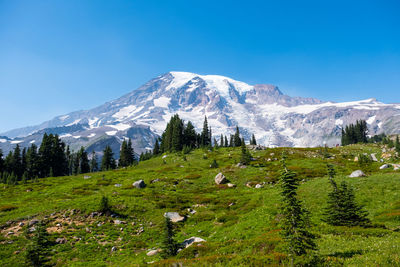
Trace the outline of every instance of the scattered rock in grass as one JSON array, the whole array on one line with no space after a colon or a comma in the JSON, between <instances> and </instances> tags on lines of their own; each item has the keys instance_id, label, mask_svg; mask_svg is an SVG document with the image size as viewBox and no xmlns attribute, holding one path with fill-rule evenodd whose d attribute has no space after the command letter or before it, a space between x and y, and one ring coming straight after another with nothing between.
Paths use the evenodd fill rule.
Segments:
<instances>
[{"instance_id":1,"label":"scattered rock in grass","mask_svg":"<svg viewBox=\"0 0 400 267\"><path fill-rule=\"evenodd\" d=\"M353 172L348 176L352 178L359 177L364 177L366 176L365 173L360 170L357 170Z\"/></svg>"},{"instance_id":2,"label":"scattered rock in grass","mask_svg":"<svg viewBox=\"0 0 400 267\"><path fill-rule=\"evenodd\" d=\"M31 220L28 224L29 228L30 227L39 223L39 220L35 219Z\"/></svg>"},{"instance_id":3,"label":"scattered rock in grass","mask_svg":"<svg viewBox=\"0 0 400 267\"><path fill-rule=\"evenodd\" d=\"M167 158L167 155L165 155L161 158L163 159Z\"/></svg>"},{"instance_id":4,"label":"scattered rock in grass","mask_svg":"<svg viewBox=\"0 0 400 267\"><path fill-rule=\"evenodd\" d=\"M140 227L137 232L137 235L139 235L144 232L144 228L142 227Z\"/></svg>"},{"instance_id":5,"label":"scattered rock in grass","mask_svg":"<svg viewBox=\"0 0 400 267\"><path fill-rule=\"evenodd\" d=\"M18 225L19 227L23 227L25 224L22 222L21 221Z\"/></svg>"},{"instance_id":6,"label":"scattered rock in grass","mask_svg":"<svg viewBox=\"0 0 400 267\"><path fill-rule=\"evenodd\" d=\"M7 236L14 235L14 232L13 231L9 231L6 235Z\"/></svg>"},{"instance_id":7,"label":"scattered rock in grass","mask_svg":"<svg viewBox=\"0 0 400 267\"><path fill-rule=\"evenodd\" d=\"M87 233L91 233L91 230L87 227L86 226L85 230Z\"/></svg>"},{"instance_id":8,"label":"scattered rock in grass","mask_svg":"<svg viewBox=\"0 0 400 267\"><path fill-rule=\"evenodd\" d=\"M153 249L155 250L151 250L145 254L148 256L154 256L158 254L160 251L161 253L161 249Z\"/></svg>"},{"instance_id":9,"label":"scattered rock in grass","mask_svg":"<svg viewBox=\"0 0 400 267\"><path fill-rule=\"evenodd\" d=\"M151 183L155 183L160 181L160 179L156 178L158 179L151 180Z\"/></svg>"},{"instance_id":10,"label":"scattered rock in grass","mask_svg":"<svg viewBox=\"0 0 400 267\"><path fill-rule=\"evenodd\" d=\"M186 248L194 244L194 243L198 243L205 242L207 241L199 237L191 237L191 238L184 240L181 244L182 247Z\"/></svg>"},{"instance_id":11,"label":"scattered rock in grass","mask_svg":"<svg viewBox=\"0 0 400 267\"><path fill-rule=\"evenodd\" d=\"M113 186L117 187L121 187L123 185L121 184L116 184Z\"/></svg>"},{"instance_id":12,"label":"scattered rock in grass","mask_svg":"<svg viewBox=\"0 0 400 267\"><path fill-rule=\"evenodd\" d=\"M27 191L25 192L32 192L34 190L29 188L25 190Z\"/></svg>"},{"instance_id":13,"label":"scattered rock in grass","mask_svg":"<svg viewBox=\"0 0 400 267\"><path fill-rule=\"evenodd\" d=\"M111 252L113 252L117 251L117 249L114 245L111 249Z\"/></svg>"},{"instance_id":14,"label":"scattered rock in grass","mask_svg":"<svg viewBox=\"0 0 400 267\"><path fill-rule=\"evenodd\" d=\"M215 177L215 183L219 185L220 184L224 184L229 182L227 178L221 173L218 173Z\"/></svg>"},{"instance_id":15,"label":"scattered rock in grass","mask_svg":"<svg viewBox=\"0 0 400 267\"><path fill-rule=\"evenodd\" d=\"M63 244L67 243L67 239L65 238L57 238L55 241L55 243L59 244Z\"/></svg>"},{"instance_id":16,"label":"scattered rock in grass","mask_svg":"<svg viewBox=\"0 0 400 267\"><path fill-rule=\"evenodd\" d=\"M164 215L164 217L168 218L172 221L171 222L175 223L177 222L181 222L185 220L185 217L181 216L180 216L178 212L166 212Z\"/></svg>"},{"instance_id":17,"label":"scattered rock in grass","mask_svg":"<svg viewBox=\"0 0 400 267\"><path fill-rule=\"evenodd\" d=\"M252 182L247 182L245 185L247 186L245 187L252 188Z\"/></svg>"},{"instance_id":18,"label":"scattered rock in grass","mask_svg":"<svg viewBox=\"0 0 400 267\"><path fill-rule=\"evenodd\" d=\"M389 164L385 164L381 166L380 169L381 170L386 169L391 167L391 165Z\"/></svg>"},{"instance_id":19,"label":"scattered rock in grass","mask_svg":"<svg viewBox=\"0 0 400 267\"><path fill-rule=\"evenodd\" d=\"M236 204L232 202L232 204L231 202L228 206L230 207Z\"/></svg>"},{"instance_id":20,"label":"scattered rock in grass","mask_svg":"<svg viewBox=\"0 0 400 267\"><path fill-rule=\"evenodd\" d=\"M16 251L14 251L13 254L16 255L20 253L20 251L18 250Z\"/></svg>"},{"instance_id":21,"label":"scattered rock in grass","mask_svg":"<svg viewBox=\"0 0 400 267\"><path fill-rule=\"evenodd\" d=\"M357 155L354 159L354 162L358 162L359 160L358 156Z\"/></svg>"},{"instance_id":22,"label":"scattered rock in grass","mask_svg":"<svg viewBox=\"0 0 400 267\"><path fill-rule=\"evenodd\" d=\"M188 208L187 211L192 214L195 214L196 212L197 211L190 208Z\"/></svg>"},{"instance_id":23,"label":"scattered rock in grass","mask_svg":"<svg viewBox=\"0 0 400 267\"><path fill-rule=\"evenodd\" d=\"M392 164L392 165L394 169L395 170L396 170L400 169L400 164Z\"/></svg>"},{"instance_id":24,"label":"scattered rock in grass","mask_svg":"<svg viewBox=\"0 0 400 267\"><path fill-rule=\"evenodd\" d=\"M144 181L142 180L137 180L139 181L135 181L132 185L134 187L141 189L146 187L146 185Z\"/></svg>"},{"instance_id":25,"label":"scattered rock in grass","mask_svg":"<svg viewBox=\"0 0 400 267\"><path fill-rule=\"evenodd\" d=\"M90 176L84 176L84 179L90 179L92 177Z\"/></svg>"},{"instance_id":26,"label":"scattered rock in grass","mask_svg":"<svg viewBox=\"0 0 400 267\"><path fill-rule=\"evenodd\" d=\"M376 162L379 160L376 158L376 154L374 153L373 152L370 156L372 161Z\"/></svg>"},{"instance_id":27,"label":"scattered rock in grass","mask_svg":"<svg viewBox=\"0 0 400 267\"><path fill-rule=\"evenodd\" d=\"M256 184L255 187L257 189L262 188L265 186L262 184Z\"/></svg>"},{"instance_id":28,"label":"scattered rock in grass","mask_svg":"<svg viewBox=\"0 0 400 267\"><path fill-rule=\"evenodd\" d=\"M231 183L229 183L226 185L230 188L232 188L236 187L236 185Z\"/></svg>"}]
</instances>

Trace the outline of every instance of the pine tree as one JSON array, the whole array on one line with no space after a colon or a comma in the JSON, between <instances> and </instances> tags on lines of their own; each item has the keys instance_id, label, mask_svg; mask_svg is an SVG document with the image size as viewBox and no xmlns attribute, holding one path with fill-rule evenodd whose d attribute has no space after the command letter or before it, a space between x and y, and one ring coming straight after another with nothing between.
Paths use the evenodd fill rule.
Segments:
<instances>
[{"instance_id":1,"label":"pine tree","mask_svg":"<svg viewBox=\"0 0 400 267\"><path fill-rule=\"evenodd\" d=\"M299 185L295 173L289 170L286 166L286 155L282 154L282 169L280 177L280 182L282 190L281 193L283 202L282 213L283 217L281 221L281 225L282 229L281 233L286 245L286 249L291 260L291 264L293 267L294 257L306 254L310 250L316 250L316 245L314 241L315 237L313 234L308 231L309 224L308 213L302 206L301 202L297 198L297 189Z\"/></svg>"},{"instance_id":2,"label":"pine tree","mask_svg":"<svg viewBox=\"0 0 400 267\"><path fill-rule=\"evenodd\" d=\"M135 164L136 160L133 145L132 147L132 142L130 138L128 140L127 149L128 161L130 167L132 165Z\"/></svg>"},{"instance_id":3,"label":"pine tree","mask_svg":"<svg viewBox=\"0 0 400 267\"><path fill-rule=\"evenodd\" d=\"M203 129L201 135L201 146L204 147L210 145L211 140L209 139L210 137L210 133L209 131L207 118L206 115L204 121L203 125Z\"/></svg>"},{"instance_id":4,"label":"pine tree","mask_svg":"<svg viewBox=\"0 0 400 267\"><path fill-rule=\"evenodd\" d=\"M183 144L193 149L194 147L195 149L196 145L197 134L195 130L194 126L191 121L190 122L189 120L184 129L183 138Z\"/></svg>"},{"instance_id":5,"label":"pine tree","mask_svg":"<svg viewBox=\"0 0 400 267\"><path fill-rule=\"evenodd\" d=\"M225 137L225 142L224 146L226 147L230 147L229 146L228 140L226 135Z\"/></svg>"},{"instance_id":6,"label":"pine tree","mask_svg":"<svg viewBox=\"0 0 400 267\"><path fill-rule=\"evenodd\" d=\"M241 156L240 163L245 164L243 165L248 165L251 161L251 155L249 151L246 147L244 140L242 140L241 143Z\"/></svg>"},{"instance_id":7,"label":"pine tree","mask_svg":"<svg viewBox=\"0 0 400 267\"><path fill-rule=\"evenodd\" d=\"M220 136L220 147L224 147L224 138L222 134Z\"/></svg>"},{"instance_id":8,"label":"pine tree","mask_svg":"<svg viewBox=\"0 0 400 267\"><path fill-rule=\"evenodd\" d=\"M115 169L116 165L115 160L113 157L113 153L111 147L107 145L103 151L103 156L101 164L101 170L103 171L113 169Z\"/></svg>"},{"instance_id":9,"label":"pine tree","mask_svg":"<svg viewBox=\"0 0 400 267\"><path fill-rule=\"evenodd\" d=\"M24 170L23 171L22 166L21 151L19 145L20 144L17 144L14 150L12 162L12 170L16 176L17 178L21 178Z\"/></svg>"},{"instance_id":10,"label":"pine tree","mask_svg":"<svg viewBox=\"0 0 400 267\"><path fill-rule=\"evenodd\" d=\"M233 135L230 135L229 146L229 147L233 147L234 145L234 139Z\"/></svg>"},{"instance_id":11,"label":"pine tree","mask_svg":"<svg viewBox=\"0 0 400 267\"><path fill-rule=\"evenodd\" d=\"M1 178L4 171L4 164L3 153L1 149L0 150L0 178Z\"/></svg>"},{"instance_id":12,"label":"pine tree","mask_svg":"<svg viewBox=\"0 0 400 267\"><path fill-rule=\"evenodd\" d=\"M162 249L161 253L161 257L165 259L175 256L177 254L178 246L175 240L174 239L174 235L173 226L171 221L167 216L165 219L164 230L164 234L161 247Z\"/></svg>"},{"instance_id":13,"label":"pine tree","mask_svg":"<svg viewBox=\"0 0 400 267\"><path fill-rule=\"evenodd\" d=\"M160 154L160 151L158 139L156 139L155 142L153 150L153 155L157 155Z\"/></svg>"},{"instance_id":14,"label":"pine tree","mask_svg":"<svg viewBox=\"0 0 400 267\"><path fill-rule=\"evenodd\" d=\"M128 156L129 158L128 150L128 146L126 140L123 140L120 151L120 158L118 162L119 167L124 167L129 166L129 161Z\"/></svg>"},{"instance_id":15,"label":"pine tree","mask_svg":"<svg viewBox=\"0 0 400 267\"><path fill-rule=\"evenodd\" d=\"M236 126L236 131L234 135L234 146L237 147L241 146L241 140L240 135L239 128L240 127Z\"/></svg>"},{"instance_id":16,"label":"pine tree","mask_svg":"<svg viewBox=\"0 0 400 267\"><path fill-rule=\"evenodd\" d=\"M49 239L49 235L46 229L46 226L42 221L35 226L36 230L31 238L28 234L27 237L30 241L30 242L26 250L25 258L27 264L34 266L44 266L48 259L49 250L48 248L50 244Z\"/></svg>"},{"instance_id":17,"label":"pine tree","mask_svg":"<svg viewBox=\"0 0 400 267\"><path fill-rule=\"evenodd\" d=\"M396 139L394 146L396 151L400 154L400 144L399 137L397 134Z\"/></svg>"},{"instance_id":18,"label":"pine tree","mask_svg":"<svg viewBox=\"0 0 400 267\"><path fill-rule=\"evenodd\" d=\"M90 172L97 172L98 170L98 164L97 160L98 161L95 151L92 151L90 162Z\"/></svg>"},{"instance_id":19,"label":"pine tree","mask_svg":"<svg viewBox=\"0 0 400 267\"><path fill-rule=\"evenodd\" d=\"M327 166L328 170L328 175L330 183L332 187L332 191L328 195L327 206L324 211L324 217L323 221L327 222L329 224L337 226L352 226L359 225L361 226L370 224L370 220L367 218L368 214L367 212L363 210L363 207L358 205L355 201L355 196L352 188L348 186L344 180L339 187L334 180L335 175L335 171L332 165L328 164Z\"/></svg>"},{"instance_id":20,"label":"pine tree","mask_svg":"<svg viewBox=\"0 0 400 267\"><path fill-rule=\"evenodd\" d=\"M253 133L250 143L252 145L257 145L256 138L255 140L255 136Z\"/></svg>"},{"instance_id":21,"label":"pine tree","mask_svg":"<svg viewBox=\"0 0 400 267\"><path fill-rule=\"evenodd\" d=\"M85 147L81 147L80 151L78 153L80 164L80 173L86 173L90 172L90 166L88 157L87 153L84 148Z\"/></svg>"}]
</instances>

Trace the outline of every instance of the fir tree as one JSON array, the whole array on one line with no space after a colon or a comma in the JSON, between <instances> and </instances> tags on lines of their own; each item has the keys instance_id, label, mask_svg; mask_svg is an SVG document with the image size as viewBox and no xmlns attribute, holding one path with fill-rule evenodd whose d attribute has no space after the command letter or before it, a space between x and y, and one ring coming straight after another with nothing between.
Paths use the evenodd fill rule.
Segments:
<instances>
[{"instance_id":1,"label":"fir tree","mask_svg":"<svg viewBox=\"0 0 400 267\"><path fill-rule=\"evenodd\" d=\"M160 154L160 151L158 139L156 139L155 142L153 150L153 155L157 155Z\"/></svg>"},{"instance_id":2,"label":"fir tree","mask_svg":"<svg viewBox=\"0 0 400 267\"><path fill-rule=\"evenodd\" d=\"M49 248L48 250L50 244L49 239L49 235L46 229L46 226L42 221L35 226L36 230L31 238L28 234L27 237L30 241L30 242L26 250L25 258L27 264L34 266L44 266L48 260Z\"/></svg>"},{"instance_id":3,"label":"fir tree","mask_svg":"<svg viewBox=\"0 0 400 267\"><path fill-rule=\"evenodd\" d=\"M78 155L80 163L80 173L86 173L90 172L90 166L88 157L87 153L84 148L85 147L81 147L80 152L79 150Z\"/></svg>"},{"instance_id":4,"label":"fir tree","mask_svg":"<svg viewBox=\"0 0 400 267\"><path fill-rule=\"evenodd\" d=\"M1 149L0 150L0 178L1 178L4 171L4 164L3 153Z\"/></svg>"},{"instance_id":5,"label":"fir tree","mask_svg":"<svg viewBox=\"0 0 400 267\"><path fill-rule=\"evenodd\" d=\"M129 161L128 156L129 158L128 152L128 148L127 141L125 140L123 140L120 151L120 158L118 162L119 167L124 167L129 166Z\"/></svg>"},{"instance_id":6,"label":"fir tree","mask_svg":"<svg viewBox=\"0 0 400 267\"><path fill-rule=\"evenodd\" d=\"M397 134L396 139L394 146L396 151L396 152L400 154L400 144L399 137Z\"/></svg>"},{"instance_id":7,"label":"fir tree","mask_svg":"<svg viewBox=\"0 0 400 267\"><path fill-rule=\"evenodd\" d=\"M98 170L98 164L97 160L98 161L95 151L92 151L90 162L90 172L97 172Z\"/></svg>"},{"instance_id":8,"label":"fir tree","mask_svg":"<svg viewBox=\"0 0 400 267\"><path fill-rule=\"evenodd\" d=\"M248 165L250 163L251 159L252 158L250 153L248 149L246 147L244 140L242 140L241 143L241 156L240 163L245 164L243 165Z\"/></svg>"},{"instance_id":9,"label":"fir tree","mask_svg":"<svg viewBox=\"0 0 400 267\"><path fill-rule=\"evenodd\" d=\"M111 213L111 207L109 203L109 199L105 196L102 196L101 200L100 201L99 207L99 211L105 214L107 214Z\"/></svg>"},{"instance_id":10,"label":"fir tree","mask_svg":"<svg viewBox=\"0 0 400 267\"><path fill-rule=\"evenodd\" d=\"M355 196L352 188L348 186L344 180L339 187L334 180L335 175L335 171L332 165L328 164L327 166L328 170L328 175L330 183L332 187L332 191L328 195L327 207L325 208L323 220L329 224L337 226L353 226L358 225L362 226L370 224L370 220L367 218L368 214L367 212L363 210L362 206L359 206L355 201Z\"/></svg>"},{"instance_id":11,"label":"fir tree","mask_svg":"<svg viewBox=\"0 0 400 267\"><path fill-rule=\"evenodd\" d=\"M233 140L235 148L236 147L242 146L241 145L241 140L240 135L239 128L240 127L236 126L236 131L234 135L234 140Z\"/></svg>"},{"instance_id":12,"label":"fir tree","mask_svg":"<svg viewBox=\"0 0 400 267\"><path fill-rule=\"evenodd\" d=\"M306 254L310 250L316 250L316 245L314 241L315 237L313 234L308 231L309 224L308 213L302 206L301 202L297 198L298 181L295 173L289 170L286 166L286 156L284 153L282 159L282 170L280 176L280 182L282 190L281 192L283 204L282 211L283 217L281 221L281 225L282 229L281 233L286 245L286 249L291 260L291 264L293 267L294 257Z\"/></svg>"},{"instance_id":13,"label":"fir tree","mask_svg":"<svg viewBox=\"0 0 400 267\"><path fill-rule=\"evenodd\" d=\"M165 259L175 256L177 254L178 246L175 240L174 239L174 235L173 226L171 221L167 216L165 219L164 230L164 234L163 234L161 257Z\"/></svg>"},{"instance_id":14,"label":"fir tree","mask_svg":"<svg viewBox=\"0 0 400 267\"><path fill-rule=\"evenodd\" d=\"M225 137L225 142L224 146L226 147L230 147L229 146L228 140L226 135Z\"/></svg>"},{"instance_id":15,"label":"fir tree","mask_svg":"<svg viewBox=\"0 0 400 267\"><path fill-rule=\"evenodd\" d=\"M210 145L211 141L210 137L210 133L209 131L207 118L206 115L203 124L203 129L201 135L201 146L204 147Z\"/></svg>"},{"instance_id":16,"label":"fir tree","mask_svg":"<svg viewBox=\"0 0 400 267\"><path fill-rule=\"evenodd\" d=\"M233 147L234 145L234 139L233 135L230 135L229 146L229 147Z\"/></svg>"},{"instance_id":17,"label":"fir tree","mask_svg":"<svg viewBox=\"0 0 400 267\"><path fill-rule=\"evenodd\" d=\"M220 147L224 147L224 138L222 134L220 136Z\"/></svg>"},{"instance_id":18,"label":"fir tree","mask_svg":"<svg viewBox=\"0 0 400 267\"><path fill-rule=\"evenodd\" d=\"M253 133L250 143L252 145L257 145L256 138L255 140L255 136Z\"/></svg>"},{"instance_id":19,"label":"fir tree","mask_svg":"<svg viewBox=\"0 0 400 267\"><path fill-rule=\"evenodd\" d=\"M106 146L103 152L103 156L101 164L101 170L103 171L113 169L115 169L116 165L115 160L113 157L113 155L114 155L110 146Z\"/></svg>"},{"instance_id":20,"label":"fir tree","mask_svg":"<svg viewBox=\"0 0 400 267\"><path fill-rule=\"evenodd\" d=\"M194 147L195 149L197 141L196 143L197 135L194 126L191 121L190 122L189 120L184 129L183 138L183 144L193 149Z\"/></svg>"},{"instance_id":21,"label":"fir tree","mask_svg":"<svg viewBox=\"0 0 400 267\"><path fill-rule=\"evenodd\" d=\"M23 171L22 166L21 151L19 145L20 144L17 144L14 150L12 162L12 170L16 176L18 178L22 177Z\"/></svg>"}]
</instances>

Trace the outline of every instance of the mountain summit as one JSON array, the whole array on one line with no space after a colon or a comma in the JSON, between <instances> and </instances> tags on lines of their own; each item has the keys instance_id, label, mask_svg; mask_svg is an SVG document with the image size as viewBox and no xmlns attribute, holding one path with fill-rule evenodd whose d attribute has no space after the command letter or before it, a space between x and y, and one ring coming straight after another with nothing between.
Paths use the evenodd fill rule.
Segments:
<instances>
[{"instance_id":1,"label":"mountain summit","mask_svg":"<svg viewBox=\"0 0 400 267\"><path fill-rule=\"evenodd\" d=\"M185 120L191 120L199 131L206 115L214 136L218 138L220 134L230 135L238 124L246 140L254 133L259 143L269 146L317 146L324 143L335 144L339 142L342 127L360 118L367 121L371 134L399 132L400 104L385 104L372 99L342 103L324 102L313 98L291 97L282 93L277 86L266 84L250 85L227 77L216 75L199 75L194 73L173 71L156 77L137 89L117 99L90 110L74 112L60 116L36 126L12 130L1 135L8 136L0 139L0 146L5 152L18 143L25 147L32 143L39 143L44 132L59 134L74 150L83 145L90 151L101 151L106 144L111 145L115 152L119 151L119 145L124 138L132 138L136 151L140 152L151 148L157 135L161 134L172 115L177 113Z\"/></svg>"}]
</instances>

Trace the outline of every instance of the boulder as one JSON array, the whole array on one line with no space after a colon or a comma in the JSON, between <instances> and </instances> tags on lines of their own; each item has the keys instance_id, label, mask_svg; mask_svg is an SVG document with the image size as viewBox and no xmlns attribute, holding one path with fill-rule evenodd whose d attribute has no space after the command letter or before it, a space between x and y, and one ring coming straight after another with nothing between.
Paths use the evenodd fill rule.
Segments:
<instances>
[{"instance_id":1,"label":"boulder","mask_svg":"<svg viewBox=\"0 0 400 267\"><path fill-rule=\"evenodd\" d=\"M142 189L140 188L145 188L146 186L145 182L142 180L137 180L139 181L135 181L132 185L134 187L138 188Z\"/></svg>"},{"instance_id":2,"label":"boulder","mask_svg":"<svg viewBox=\"0 0 400 267\"><path fill-rule=\"evenodd\" d=\"M374 153L373 152L370 156L372 161L376 162L379 160L376 158L376 154Z\"/></svg>"},{"instance_id":3,"label":"boulder","mask_svg":"<svg viewBox=\"0 0 400 267\"><path fill-rule=\"evenodd\" d=\"M352 178L359 177L364 177L366 176L365 173L364 174L361 170L357 170L353 172L348 176Z\"/></svg>"},{"instance_id":4,"label":"boulder","mask_svg":"<svg viewBox=\"0 0 400 267\"><path fill-rule=\"evenodd\" d=\"M29 228L30 227L34 225L39 223L39 220L35 219L34 219L32 220L28 223Z\"/></svg>"},{"instance_id":5,"label":"boulder","mask_svg":"<svg viewBox=\"0 0 400 267\"><path fill-rule=\"evenodd\" d=\"M230 188L232 188L236 187L236 185L231 183L229 183L226 185Z\"/></svg>"},{"instance_id":6,"label":"boulder","mask_svg":"<svg viewBox=\"0 0 400 267\"><path fill-rule=\"evenodd\" d=\"M155 250L151 250L145 254L148 256L153 256L158 254L161 250L162 249L153 249Z\"/></svg>"},{"instance_id":7,"label":"boulder","mask_svg":"<svg viewBox=\"0 0 400 267\"><path fill-rule=\"evenodd\" d=\"M206 242L205 240L199 237L191 237L191 238L184 240L181 244L182 247L186 248L194 244L195 243Z\"/></svg>"},{"instance_id":8,"label":"boulder","mask_svg":"<svg viewBox=\"0 0 400 267\"><path fill-rule=\"evenodd\" d=\"M55 241L55 243L59 244L63 244L67 243L67 239L65 238L57 238Z\"/></svg>"},{"instance_id":9,"label":"boulder","mask_svg":"<svg viewBox=\"0 0 400 267\"><path fill-rule=\"evenodd\" d=\"M168 218L172 221L171 222L175 223L177 222L181 222L185 220L185 217L181 216L180 216L178 212L166 212L164 215L164 217Z\"/></svg>"},{"instance_id":10,"label":"boulder","mask_svg":"<svg viewBox=\"0 0 400 267\"><path fill-rule=\"evenodd\" d=\"M215 177L215 183L219 185L219 184L223 184L228 183L228 181L226 177L221 173L218 173Z\"/></svg>"},{"instance_id":11,"label":"boulder","mask_svg":"<svg viewBox=\"0 0 400 267\"><path fill-rule=\"evenodd\" d=\"M386 169L391 167L391 165L389 164L385 164L381 166L380 169L381 170Z\"/></svg>"},{"instance_id":12,"label":"boulder","mask_svg":"<svg viewBox=\"0 0 400 267\"><path fill-rule=\"evenodd\" d=\"M255 187L257 189L262 188L265 186L262 184L256 184Z\"/></svg>"}]
</instances>

